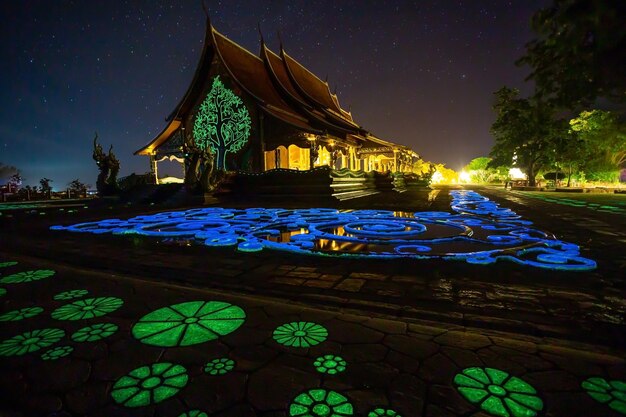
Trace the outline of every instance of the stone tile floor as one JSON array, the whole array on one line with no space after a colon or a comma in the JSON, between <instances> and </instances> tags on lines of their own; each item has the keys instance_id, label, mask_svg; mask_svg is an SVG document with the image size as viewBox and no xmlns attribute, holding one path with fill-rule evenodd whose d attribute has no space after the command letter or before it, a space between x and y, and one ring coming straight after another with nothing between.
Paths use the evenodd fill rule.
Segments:
<instances>
[{"instance_id":1,"label":"stone tile floor","mask_svg":"<svg viewBox=\"0 0 626 417\"><path fill-rule=\"evenodd\" d=\"M34 350L42 340L19 345L33 351L13 356L5 341L0 343L0 416L177 416L194 409L215 416L284 416L293 415L332 416L365 416L377 409L391 409L403 416L481 416L496 415L467 400L458 390L459 386L478 383L456 376L468 368L494 368L530 384L537 393L526 396L540 399L541 416L617 416L621 414L588 396L581 384L590 377L624 381L626 373L625 351L561 340L532 337L426 321L386 319L368 315L316 309L301 304L281 302L263 297L240 296L221 291L191 288L84 268L60 266L46 261L14 258L20 263L2 268L0 284L7 292L2 297L2 313L34 306L44 310L34 316L0 323L2 340L37 329L60 329L63 337L48 338L56 343ZM145 315L160 308L192 301L221 301L240 307L246 315L239 328L222 327L223 336L207 341L205 335L192 335L164 343L167 347L149 345L133 338L133 327ZM321 343L308 347L285 346L272 337L279 326L294 322L313 322L326 329L320 334L311 333L298 340ZM131 371L158 363L183 366L184 381L174 380L178 374L161 379L136 370L136 379L125 378ZM75 333L82 328L104 323L115 324L118 330L100 340L84 341ZM325 355L341 356L346 369L335 374L316 371L316 359ZM8 277L21 271L54 269L54 275L29 282L16 282ZM508 398L513 394L500 388L507 383L486 385L478 386L488 398ZM117 297L123 304L102 303L94 309L85 309L79 301L95 297ZM205 372L205 364L221 357L233 362L223 372ZM46 361L41 355L62 345L74 348L69 355ZM58 293L81 289L89 291L72 299L59 299ZM293 344L298 335L292 330L292 336L277 340ZM133 382L143 388L124 393ZM523 407L507 415L525 416ZM174 384L175 388L157 390L166 383ZM176 346L182 340L202 343ZM83 309L62 307L75 302ZM180 320L171 314L161 320ZM123 393L119 404L112 395ZM337 364L329 362L327 370ZM520 402L530 404L524 396Z\"/></svg>"},{"instance_id":2,"label":"stone tile floor","mask_svg":"<svg viewBox=\"0 0 626 417\"><path fill-rule=\"evenodd\" d=\"M175 416L195 408L212 415L306 415L307 394L295 401L295 397L314 388L338 392L338 404L351 403L354 415L366 416L377 407L393 409L403 416L493 416L461 396L454 376L468 367L498 368L533 385L544 407L539 416L618 416L616 411L590 397L580 385L590 376L610 380L625 380L626 312L625 251L626 216L616 213L602 213L582 207L560 206L503 190L484 188L477 191L534 222L538 228L580 245L584 255L598 261L598 270L581 273L562 273L502 264L484 266L428 261L381 261L324 259L270 252L243 255L232 250L180 246L147 239L62 233L46 230L52 225L164 210L157 207L87 208L71 213L54 210L1 216L0 221L0 261L18 260L19 264L0 269L0 279L17 271L55 269L55 276L27 283L2 283L0 315L30 306L43 308L28 311L36 315L17 321L0 322L0 342L24 332L48 328L63 330L64 336L55 344L21 356L0 356L0 416L134 415ZM221 300L243 308L247 320L235 331L215 340L184 347L160 347L142 344L131 336L132 326L147 313L174 304L198 300ZM115 382L134 370L158 361L184 366L189 380L175 395L156 404L133 408L118 405L111 395ZM90 297L119 297L125 304L101 317L71 321L59 321L50 314L62 305ZM284 347L271 336L278 326L295 321L315 322L328 331L326 341L309 348ZM71 337L80 328L99 323L113 323L119 329L104 340L80 343ZM346 361L345 371L333 375L316 372L314 362L321 355L339 355ZM222 375L209 375L202 370L208 361L222 357L235 361L233 370ZM73 352L56 360L43 360L40 354L59 346L72 346ZM449 195L444 189L426 209L448 211L450 206ZM53 295L72 289L87 289L89 294L75 300L55 300ZM402 200L387 208L411 210L410 194L405 193ZM316 415L328 415L328 404L317 401ZM492 386L489 398L501 392Z\"/></svg>"}]
</instances>

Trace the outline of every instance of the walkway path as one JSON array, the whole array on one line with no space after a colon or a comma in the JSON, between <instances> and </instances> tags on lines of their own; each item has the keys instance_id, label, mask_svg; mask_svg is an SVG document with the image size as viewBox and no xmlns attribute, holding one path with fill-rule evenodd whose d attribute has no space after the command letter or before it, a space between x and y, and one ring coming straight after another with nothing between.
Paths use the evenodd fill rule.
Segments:
<instances>
[{"instance_id":1,"label":"walkway path","mask_svg":"<svg viewBox=\"0 0 626 417\"><path fill-rule=\"evenodd\" d=\"M569 342L472 329L442 323L387 320L367 315L325 311L296 304L279 303L262 297L243 297L215 291L188 288L109 273L20 259L18 264L2 268L3 312L31 307L30 313L0 316L24 319L1 323L3 337L26 334L18 343L0 342L0 416L178 416L195 409L215 416L378 416L377 411L390 409L403 416L442 416L535 415L579 417L621 415L608 405L599 403L583 390L583 381L596 377L584 386L598 391L603 381L623 380L626 370L623 352ZM27 275L39 280L19 282L27 276L13 274L26 271L54 270L54 274L40 272ZM616 402L605 401L626 413L626 402ZM157 317L141 317L169 306ZM487 383L484 367L494 381ZM37 329L53 329L39 334ZM324 413L330 407L336 414ZM613 388L613 395L624 395ZM504 406L500 399L510 399Z\"/></svg>"}]
</instances>

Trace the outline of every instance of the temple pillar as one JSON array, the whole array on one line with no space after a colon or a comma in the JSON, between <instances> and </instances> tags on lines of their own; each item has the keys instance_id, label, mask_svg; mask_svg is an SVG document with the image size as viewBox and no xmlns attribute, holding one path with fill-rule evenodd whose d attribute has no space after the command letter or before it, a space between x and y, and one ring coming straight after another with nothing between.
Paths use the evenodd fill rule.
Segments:
<instances>
[{"instance_id":1,"label":"temple pillar","mask_svg":"<svg viewBox=\"0 0 626 417\"><path fill-rule=\"evenodd\" d=\"M150 157L150 167L152 175L154 175L155 181L155 182L158 186L159 182L158 175L158 164L156 160L155 154L150 154L149 159Z\"/></svg>"},{"instance_id":2,"label":"temple pillar","mask_svg":"<svg viewBox=\"0 0 626 417\"><path fill-rule=\"evenodd\" d=\"M398 152L395 148L394 150L394 155L393 168L393 172L397 172L398 170Z\"/></svg>"}]
</instances>

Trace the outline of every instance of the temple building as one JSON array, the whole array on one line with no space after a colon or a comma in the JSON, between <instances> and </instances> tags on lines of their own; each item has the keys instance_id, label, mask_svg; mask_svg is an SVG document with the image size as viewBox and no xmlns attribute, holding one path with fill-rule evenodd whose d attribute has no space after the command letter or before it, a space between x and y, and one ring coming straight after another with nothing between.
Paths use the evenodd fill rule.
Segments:
<instances>
[{"instance_id":1,"label":"temple building","mask_svg":"<svg viewBox=\"0 0 626 417\"><path fill-rule=\"evenodd\" d=\"M410 172L420 156L407 147L377 137L359 125L350 112L341 107L337 95L331 92L328 83L320 79L285 51L281 45L279 54L269 50L262 39L259 55L254 54L224 36L208 22L202 55L189 88L167 120L167 125L154 139L134 153L150 157L152 171L158 179L158 163L167 160L188 164L190 148L210 150L215 157L217 167L226 170L259 173L277 168L304 170L326 165L336 170Z\"/></svg>"}]
</instances>

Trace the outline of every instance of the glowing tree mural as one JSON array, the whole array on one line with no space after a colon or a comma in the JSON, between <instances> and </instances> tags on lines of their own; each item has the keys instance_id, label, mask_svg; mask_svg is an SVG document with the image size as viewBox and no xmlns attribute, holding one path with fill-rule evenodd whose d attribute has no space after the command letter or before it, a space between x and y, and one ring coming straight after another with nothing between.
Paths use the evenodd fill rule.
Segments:
<instances>
[{"instance_id":1,"label":"glowing tree mural","mask_svg":"<svg viewBox=\"0 0 626 417\"><path fill-rule=\"evenodd\" d=\"M195 145L202 151L209 150L216 155L216 163L219 170L226 170L226 154L240 151L247 142L250 135L251 125L250 115L241 98L225 87L217 75L213 81L210 92L201 104L194 123L193 134Z\"/></svg>"}]
</instances>

